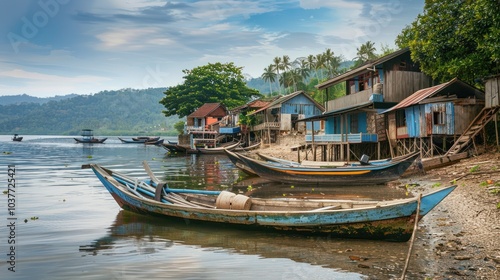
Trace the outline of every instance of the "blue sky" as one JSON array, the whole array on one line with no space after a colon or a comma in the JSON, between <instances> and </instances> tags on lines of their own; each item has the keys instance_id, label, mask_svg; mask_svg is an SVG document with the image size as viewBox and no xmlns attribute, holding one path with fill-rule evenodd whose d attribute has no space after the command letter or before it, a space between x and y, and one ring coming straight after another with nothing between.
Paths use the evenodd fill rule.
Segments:
<instances>
[{"instance_id":1,"label":"blue sky","mask_svg":"<svg viewBox=\"0 0 500 280\"><path fill-rule=\"evenodd\" d=\"M356 48L368 40L375 42L378 52L383 44L393 48L395 38L406 25L410 24L423 9L424 0L304 0L298 1L272 0L198 0L181 1L131 0L18 0L0 2L0 95L28 94L33 96L44 97L74 93L87 94L126 88L168 87L182 83L183 70L215 62L232 62L243 68L244 75L259 77L276 56L288 55L292 60L312 54L323 53L328 47L337 55L350 59L356 56Z\"/></svg>"}]
</instances>

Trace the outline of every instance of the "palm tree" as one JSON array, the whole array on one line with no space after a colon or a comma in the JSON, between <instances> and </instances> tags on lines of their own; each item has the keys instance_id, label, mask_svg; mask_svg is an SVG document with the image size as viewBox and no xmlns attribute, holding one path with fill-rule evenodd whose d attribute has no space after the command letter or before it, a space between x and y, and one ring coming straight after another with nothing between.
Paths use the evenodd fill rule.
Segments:
<instances>
[{"instance_id":1,"label":"palm tree","mask_svg":"<svg viewBox=\"0 0 500 280\"><path fill-rule=\"evenodd\" d=\"M304 59L298 59L296 63L297 67L295 69L299 75L300 76L300 80L305 84L305 80L309 77L309 72L310 70L308 66L308 61Z\"/></svg>"},{"instance_id":2,"label":"palm tree","mask_svg":"<svg viewBox=\"0 0 500 280\"><path fill-rule=\"evenodd\" d=\"M367 43L361 45L357 50L357 60L361 63L363 63L376 58L377 57L375 53L376 49L374 46L376 44L370 41L365 42Z\"/></svg>"},{"instance_id":3,"label":"palm tree","mask_svg":"<svg viewBox=\"0 0 500 280\"><path fill-rule=\"evenodd\" d=\"M342 58L339 56L334 56L329 62L328 66L330 70L330 77L331 77L335 76L339 74L339 70L341 62L342 62Z\"/></svg>"},{"instance_id":4,"label":"palm tree","mask_svg":"<svg viewBox=\"0 0 500 280\"><path fill-rule=\"evenodd\" d=\"M307 58L307 65L309 70L311 71L316 69L316 57L313 55L309 55ZM315 71L316 77L318 80L319 82L319 79L317 71Z\"/></svg>"},{"instance_id":5,"label":"palm tree","mask_svg":"<svg viewBox=\"0 0 500 280\"><path fill-rule=\"evenodd\" d=\"M280 74L279 71L281 67L281 57L275 57L273 61L274 70L276 71L278 79L280 78ZM281 95L281 88L278 84L279 88L279 92Z\"/></svg>"},{"instance_id":6,"label":"palm tree","mask_svg":"<svg viewBox=\"0 0 500 280\"><path fill-rule=\"evenodd\" d=\"M316 56L316 60L315 69L318 73L318 70L322 70L325 66L325 60L323 54L317 54ZM323 75L321 75L321 79L323 79ZM319 82L319 79L318 80Z\"/></svg>"},{"instance_id":7,"label":"palm tree","mask_svg":"<svg viewBox=\"0 0 500 280\"><path fill-rule=\"evenodd\" d=\"M281 85L282 84L285 89L289 88L292 84L293 86L293 77L291 71L289 72L283 72L279 79Z\"/></svg>"},{"instance_id":8,"label":"palm tree","mask_svg":"<svg viewBox=\"0 0 500 280\"><path fill-rule=\"evenodd\" d=\"M282 62L281 67L282 67L281 69L286 72L290 72L291 71L288 71L292 69L292 63L288 55L284 55L282 58ZM293 75L290 75L291 80L292 78L292 83L295 84L295 81Z\"/></svg>"},{"instance_id":9,"label":"palm tree","mask_svg":"<svg viewBox=\"0 0 500 280\"><path fill-rule=\"evenodd\" d=\"M323 57L325 62L325 66L326 66L328 72L328 76L331 77L332 75L331 63L335 56L334 55L333 51L329 48L328 49L327 48L323 54Z\"/></svg>"},{"instance_id":10,"label":"palm tree","mask_svg":"<svg viewBox=\"0 0 500 280\"><path fill-rule=\"evenodd\" d=\"M276 80L277 75L274 72L274 65L270 64L267 68L264 68L264 72L261 76L261 78L265 81L269 82L270 90L269 95L272 95L272 82L273 84Z\"/></svg>"}]
</instances>

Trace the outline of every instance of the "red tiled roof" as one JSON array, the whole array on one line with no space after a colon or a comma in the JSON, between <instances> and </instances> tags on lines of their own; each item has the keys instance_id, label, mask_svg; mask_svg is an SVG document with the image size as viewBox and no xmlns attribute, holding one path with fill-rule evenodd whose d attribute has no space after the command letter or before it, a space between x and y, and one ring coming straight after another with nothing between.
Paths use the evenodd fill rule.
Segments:
<instances>
[{"instance_id":1,"label":"red tiled roof","mask_svg":"<svg viewBox=\"0 0 500 280\"><path fill-rule=\"evenodd\" d=\"M221 107L223 107L225 112L225 110L224 106L219 103L205 103L199 108L188 116L190 118L203 118L210 115L210 114L218 108Z\"/></svg>"}]
</instances>

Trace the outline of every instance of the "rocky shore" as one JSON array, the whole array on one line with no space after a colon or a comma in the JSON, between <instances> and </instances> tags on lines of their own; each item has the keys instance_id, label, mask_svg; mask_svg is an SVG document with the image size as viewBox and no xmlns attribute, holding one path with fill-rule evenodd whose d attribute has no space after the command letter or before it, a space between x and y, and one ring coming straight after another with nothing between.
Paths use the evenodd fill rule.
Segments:
<instances>
[{"instance_id":1,"label":"rocky shore","mask_svg":"<svg viewBox=\"0 0 500 280\"><path fill-rule=\"evenodd\" d=\"M415 174L404 177L396 182L392 182L391 186L398 188L405 187L415 194L428 192L437 187L456 184L457 188L419 223L409 270L414 262L424 262L425 266L420 265L415 267L427 267L426 271L417 272L424 279L500 279L500 152L488 152L480 155L471 157L445 167L428 170L423 174ZM292 152L289 146L273 146L259 149L258 152L276 157L292 160L297 160L297 152ZM430 255L436 256L430 260L419 259L419 255ZM489 151L496 151L496 147L492 147Z\"/></svg>"}]
</instances>

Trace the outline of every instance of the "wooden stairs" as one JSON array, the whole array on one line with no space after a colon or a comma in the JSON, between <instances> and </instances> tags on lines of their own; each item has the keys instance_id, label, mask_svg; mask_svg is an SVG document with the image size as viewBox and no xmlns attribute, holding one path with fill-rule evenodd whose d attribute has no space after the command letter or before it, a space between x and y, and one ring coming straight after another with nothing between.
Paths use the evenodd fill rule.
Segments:
<instances>
[{"instance_id":1,"label":"wooden stairs","mask_svg":"<svg viewBox=\"0 0 500 280\"><path fill-rule=\"evenodd\" d=\"M488 108L484 108L471 123L461 136L457 139L450 149L446 152L445 156L449 155L453 155L458 153L472 141L472 140L484 127L489 121L495 117L497 113L500 109L500 105L495 107Z\"/></svg>"}]
</instances>

